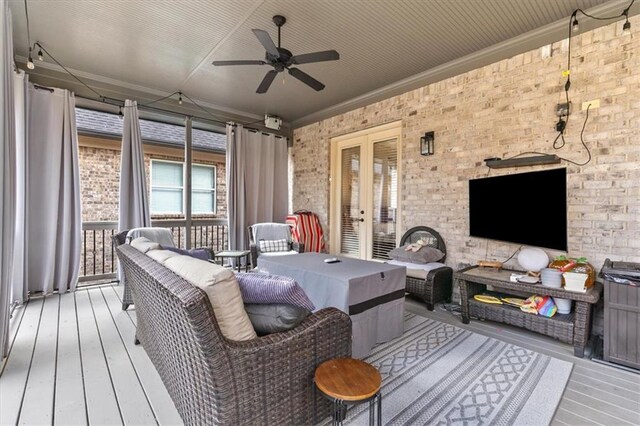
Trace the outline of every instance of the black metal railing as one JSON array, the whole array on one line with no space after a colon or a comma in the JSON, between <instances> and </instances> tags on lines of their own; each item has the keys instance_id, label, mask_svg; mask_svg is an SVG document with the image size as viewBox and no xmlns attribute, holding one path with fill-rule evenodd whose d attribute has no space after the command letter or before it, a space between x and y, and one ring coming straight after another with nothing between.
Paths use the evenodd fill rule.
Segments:
<instances>
[{"instance_id":1,"label":"black metal railing","mask_svg":"<svg viewBox=\"0 0 640 426\"><path fill-rule=\"evenodd\" d=\"M117 231L118 223L114 221L102 221L98 222L82 222L82 246L80 264L79 283L116 279L117 257L112 241L112 237ZM204 247L212 249L216 252L227 249L228 239L228 219L193 219L191 230L191 247ZM176 247L182 248L186 247L186 220L167 220L152 220L152 226L171 229Z\"/></svg>"}]
</instances>

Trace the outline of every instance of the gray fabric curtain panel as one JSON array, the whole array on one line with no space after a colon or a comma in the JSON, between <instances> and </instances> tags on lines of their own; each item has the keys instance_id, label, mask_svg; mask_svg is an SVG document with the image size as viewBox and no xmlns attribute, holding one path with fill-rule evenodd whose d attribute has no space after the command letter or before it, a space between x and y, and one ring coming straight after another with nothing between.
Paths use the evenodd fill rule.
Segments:
<instances>
[{"instance_id":1,"label":"gray fabric curtain panel","mask_svg":"<svg viewBox=\"0 0 640 426\"><path fill-rule=\"evenodd\" d=\"M149 201L146 186L146 179L143 148L137 105L136 101L125 100L121 160L119 200L119 222L118 227L119 231L151 226Z\"/></svg>"},{"instance_id":2,"label":"gray fabric curtain panel","mask_svg":"<svg viewBox=\"0 0 640 426\"><path fill-rule=\"evenodd\" d=\"M0 61L0 72L2 81L0 83L0 96L2 108L0 120L0 134L3 138L0 142L0 186L2 190L0 194L0 333L0 361L7 355L8 351L11 281L14 248L15 214L16 195L15 190L15 126L13 96L13 52L11 15L6 2L2 1L0 5L0 40L1 44Z\"/></svg>"},{"instance_id":3,"label":"gray fabric curtain panel","mask_svg":"<svg viewBox=\"0 0 640 426\"><path fill-rule=\"evenodd\" d=\"M50 294L55 290L62 292L75 290L79 273L82 228L81 217L80 182L77 132L75 118L75 96L67 90L38 88L31 84L28 92L27 143L26 158L27 170L26 194L25 277L29 291Z\"/></svg>"},{"instance_id":4,"label":"gray fabric curtain panel","mask_svg":"<svg viewBox=\"0 0 640 426\"><path fill-rule=\"evenodd\" d=\"M277 222L284 223L288 209L288 162L287 139L282 137L246 129L240 125L227 125L227 161L226 165L227 181L227 196L229 216L229 248L235 250L248 248L247 227L252 224L266 222Z\"/></svg>"}]
</instances>

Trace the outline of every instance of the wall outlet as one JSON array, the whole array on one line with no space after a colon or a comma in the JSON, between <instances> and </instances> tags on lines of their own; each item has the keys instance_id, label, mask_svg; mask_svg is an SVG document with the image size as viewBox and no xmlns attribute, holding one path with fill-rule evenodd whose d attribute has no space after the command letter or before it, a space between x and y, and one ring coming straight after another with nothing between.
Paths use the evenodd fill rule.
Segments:
<instances>
[{"instance_id":1,"label":"wall outlet","mask_svg":"<svg viewBox=\"0 0 640 426\"><path fill-rule=\"evenodd\" d=\"M582 106L581 108L584 112L588 107L590 103L591 105L590 109L594 109L599 108L600 104L600 100L599 99L596 99L588 101L582 103Z\"/></svg>"},{"instance_id":2,"label":"wall outlet","mask_svg":"<svg viewBox=\"0 0 640 426\"><path fill-rule=\"evenodd\" d=\"M570 104L571 103L560 103L556 105L556 115L559 117L567 116L569 112Z\"/></svg>"}]
</instances>

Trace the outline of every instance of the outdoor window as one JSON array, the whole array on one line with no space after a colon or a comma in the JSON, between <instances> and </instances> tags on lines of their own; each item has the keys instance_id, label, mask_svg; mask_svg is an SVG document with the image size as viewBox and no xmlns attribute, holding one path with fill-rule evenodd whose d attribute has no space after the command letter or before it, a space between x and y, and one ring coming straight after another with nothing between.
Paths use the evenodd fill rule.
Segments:
<instances>
[{"instance_id":1,"label":"outdoor window","mask_svg":"<svg viewBox=\"0 0 640 426\"><path fill-rule=\"evenodd\" d=\"M184 214L184 164L179 162L152 160L151 171L151 213L156 215L161 214ZM213 214L216 210L216 185L216 170L214 166L198 165L193 164L192 169L192 214Z\"/></svg>"}]
</instances>

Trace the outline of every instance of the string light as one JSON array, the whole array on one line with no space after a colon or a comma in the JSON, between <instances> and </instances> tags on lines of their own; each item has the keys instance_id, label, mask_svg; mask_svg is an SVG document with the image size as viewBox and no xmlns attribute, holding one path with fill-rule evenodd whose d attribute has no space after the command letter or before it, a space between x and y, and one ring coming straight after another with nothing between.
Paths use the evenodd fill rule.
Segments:
<instances>
[{"instance_id":1,"label":"string light","mask_svg":"<svg viewBox=\"0 0 640 426\"><path fill-rule=\"evenodd\" d=\"M119 107L119 110L118 115L121 120L123 117L122 107Z\"/></svg>"},{"instance_id":2,"label":"string light","mask_svg":"<svg viewBox=\"0 0 640 426\"><path fill-rule=\"evenodd\" d=\"M626 20L623 26L623 30L626 31L630 31L631 25L628 18L628 10L627 8L624 12L624 13Z\"/></svg>"},{"instance_id":3,"label":"string light","mask_svg":"<svg viewBox=\"0 0 640 426\"><path fill-rule=\"evenodd\" d=\"M576 16L573 17L572 27L572 31L574 32L578 32L579 30L579 24Z\"/></svg>"},{"instance_id":4,"label":"string light","mask_svg":"<svg viewBox=\"0 0 640 426\"><path fill-rule=\"evenodd\" d=\"M178 101L179 105L182 105L183 101L182 96L182 92L178 92L179 96Z\"/></svg>"},{"instance_id":5,"label":"string light","mask_svg":"<svg viewBox=\"0 0 640 426\"><path fill-rule=\"evenodd\" d=\"M39 45L39 50L37 54L38 58L39 61L43 61L44 59L42 50L40 46Z\"/></svg>"}]
</instances>

